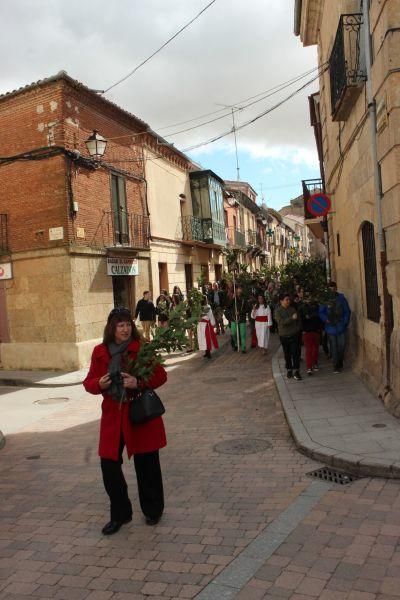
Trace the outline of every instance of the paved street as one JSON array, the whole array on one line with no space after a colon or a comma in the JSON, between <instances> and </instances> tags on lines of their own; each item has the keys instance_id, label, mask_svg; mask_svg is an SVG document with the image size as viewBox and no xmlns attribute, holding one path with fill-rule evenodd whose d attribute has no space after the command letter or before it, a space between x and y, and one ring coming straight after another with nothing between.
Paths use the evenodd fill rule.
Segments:
<instances>
[{"instance_id":1,"label":"paved street","mask_svg":"<svg viewBox=\"0 0 400 600\"><path fill-rule=\"evenodd\" d=\"M272 376L271 357L277 343L274 337L269 357L252 350L245 355L234 355L227 344L210 362L198 354L169 358L169 380L161 394L167 409L165 418L169 444L161 453L166 496L166 512L160 524L152 528L145 525L139 509L133 472L126 460L125 469L135 512L133 521L108 539L101 535L101 527L108 519L108 507L101 480L97 450L99 399L74 386L50 393L45 397L69 397L69 401L54 405L45 415L32 417L19 431L7 435L7 444L0 453L0 599L53 598L60 600L126 600L178 598L258 600L262 598L301 600L388 600L400 597L399 553L400 517L400 481L364 478L344 487L311 479L305 474L322 465L299 453L292 442ZM27 406L33 396L32 390L10 392L25 395Z\"/></svg>"}]
</instances>

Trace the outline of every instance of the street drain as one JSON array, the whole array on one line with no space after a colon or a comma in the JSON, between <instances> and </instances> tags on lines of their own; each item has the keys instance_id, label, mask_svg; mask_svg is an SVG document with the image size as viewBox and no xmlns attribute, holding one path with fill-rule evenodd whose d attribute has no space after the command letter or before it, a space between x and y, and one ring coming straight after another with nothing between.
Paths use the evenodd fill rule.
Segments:
<instances>
[{"instance_id":1,"label":"street drain","mask_svg":"<svg viewBox=\"0 0 400 600\"><path fill-rule=\"evenodd\" d=\"M233 381L237 381L237 378L235 377L210 377L205 380L204 379L205 383L211 383L215 384L222 383L228 383Z\"/></svg>"},{"instance_id":2,"label":"street drain","mask_svg":"<svg viewBox=\"0 0 400 600\"><path fill-rule=\"evenodd\" d=\"M377 424L373 424L372 427L377 428L386 428L386 424L380 423L375 423Z\"/></svg>"},{"instance_id":3,"label":"street drain","mask_svg":"<svg viewBox=\"0 0 400 600\"><path fill-rule=\"evenodd\" d=\"M50 405L64 403L69 401L69 398L65 397L52 397L48 398L37 400L34 403L42 405Z\"/></svg>"},{"instance_id":4,"label":"street drain","mask_svg":"<svg viewBox=\"0 0 400 600\"><path fill-rule=\"evenodd\" d=\"M29 460L33 460L40 459L40 455L30 455L32 456L27 456L26 459Z\"/></svg>"},{"instance_id":5,"label":"street drain","mask_svg":"<svg viewBox=\"0 0 400 600\"><path fill-rule=\"evenodd\" d=\"M226 454L243 455L261 452L266 450L272 447L272 444L267 440L248 438L240 438L221 442L220 442L213 447L214 451L218 453Z\"/></svg>"},{"instance_id":6,"label":"street drain","mask_svg":"<svg viewBox=\"0 0 400 600\"><path fill-rule=\"evenodd\" d=\"M329 482L336 483L340 485L345 485L351 483L359 478L351 474L326 467L324 467L311 472L306 474L307 476L322 480Z\"/></svg>"}]
</instances>

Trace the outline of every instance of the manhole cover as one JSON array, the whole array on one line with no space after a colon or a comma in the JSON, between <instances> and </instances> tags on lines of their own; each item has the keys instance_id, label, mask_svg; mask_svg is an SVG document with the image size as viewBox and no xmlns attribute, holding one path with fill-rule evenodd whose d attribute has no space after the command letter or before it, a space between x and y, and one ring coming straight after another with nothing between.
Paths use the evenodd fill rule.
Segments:
<instances>
[{"instance_id":1,"label":"manhole cover","mask_svg":"<svg viewBox=\"0 0 400 600\"><path fill-rule=\"evenodd\" d=\"M240 438L238 439L229 440L218 443L214 447L214 451L218 452L218 453L242 455L255 453L264 451L272 447L272 445L269 441L260 439L246 438Z\"/></svg>"},{"instance_id":2,"label":"manhole cover","mask_svg":"<svg viewBox=\"0 0 400 600\"><path fill-rule=\"evenodd\" d=\"M237 378L235 377L210 377L205 380L205 383L211 383L215 384L222 383L228 383L233 381L237 381Z\"/></svg>"},{"instance_id":3,"label":"manhole cover","mask_svg":"<svg viewBox=\"0 0 400 600\"><path fill-rule=\"evenodd\" d=\"M341 485L345 485L351 483L359 478L351 474L326 467L324 467L308 473L307 472L307 476L330 482L336 483Z\"/></svg>"},{"instance_id":4,"label":"manhole cover","mask_svg":"<svg viewBox=\"0 0 400 600\"><path fill-rule=\"evenodd\" d=\"M377 424L373 424L372 427L377 428L385 428L386 426L386 424L380 423L375 423Z\"/></svg>"},{"instance_id":5,"label":"manhole cover","mask_svg":"<svg viewBox=\"0 0 400 600\"><path fill-rule=\"evenodd\" d=\"M49 398L41 399L34 402L35 403L42 405L50 405L55 404L64 403L69 401L69 398L65 397L51 397Z\"/></svg>"}]
</instances>

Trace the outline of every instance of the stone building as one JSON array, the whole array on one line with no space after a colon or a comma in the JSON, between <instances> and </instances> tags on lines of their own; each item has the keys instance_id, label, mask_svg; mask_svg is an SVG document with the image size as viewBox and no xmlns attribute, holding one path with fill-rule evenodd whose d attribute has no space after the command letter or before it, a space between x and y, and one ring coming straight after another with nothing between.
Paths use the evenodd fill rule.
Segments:
<instances>
[{"instance_id":1,"label":"stone building","mask_svg":"<svg viewBox=\"0 0 400 600\"><path fill-rule=\"evenodd\" d=\"M328 219L328 228L332 277L348 298L353 312L350 328L350 349L354 367L380 396L390 410L400 415L400 244L400 85L400 0L295 0L295 34L299 35L304 46L317 45L319 66L321 70L318 100L321 124L321 139L318 145L325 189L333 203Z\"/></svg>"}]
</instances>

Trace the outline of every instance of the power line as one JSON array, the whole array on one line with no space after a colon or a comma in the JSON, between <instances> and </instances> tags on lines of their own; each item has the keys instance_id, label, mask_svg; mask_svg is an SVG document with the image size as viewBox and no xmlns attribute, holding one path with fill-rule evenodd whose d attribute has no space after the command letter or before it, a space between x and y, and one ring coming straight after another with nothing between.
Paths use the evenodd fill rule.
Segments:
<instances>
[{"instance_id":1,"label":"power line","mask_svg":"<svg viewBox=\"0 0 400 600\"><path fill-rule=\"evenodd\" d=\"M325 65L321 65L320 67L315 67L280 84L247 98L238 101L231 105L225 105L235 109L235 105L241 105L263 95L263 98L255 102L248 105L249 107L259 101L261 101L270 95L273 95L272 92L277 93L304 78L320 68L321 68ZM222 108L198 116L190 119L166 126L160 127L155 128L160 131L187 124L198 120L224 111L226 109ZM231 113L227 113L219 118L223 118ZM205 124L207 124L214 121L210 121ZM168 135L176 135L174 134L165 134ZM269 94L266 97L265 94Z\"/></svg>"},{"instance_id":2,"label":"power line","mask_svg":"<svg viewBox=\"0 0 400 600\"><path fill-rule=\"evenodd\" d=\"M130 77L144 65L148 62L165 47L177 37L181 33L187 28L205 12L209 8L217 1L213 0L200 11L200 12L187 23L182 27L160 47L144 60L125 76L121 79L107 88L103 93L106 93L118 85L126 80Z\"/></svg>"},{"instance_id":3,"label":"power line","mask_svg":"<svg viewBox=\"0 0 400 600\"><path fill-rule=\"evenodd\" d=\"M186 128L175 132L164 134L169 137L173 137L177 135L191 131L198 128L215 122L224 118L228 116L232 116L232 113L240 111L256 104L274 95L296 83L305 77L305 75L302 75L292 81L281 84L281 86L277 86L271 90L274 90L260 98L242 106L238 106L230 105L231 111L213 119L200 123L191 127ZM315 77L318 78L322 71ZM317 69L313 69L311 72L315 71ZM308 71L307 75L311 74Z\"/></svg>"},{"instance_id":4,"label":"power line","mask_svg":"<svg viewBox=\"0 0 400 600\"><path fill-rule=\"evenodd\" d=\"M322 73L318 73L317 75L279 102L273 106L259 114L253 118L245 122L240 125L236 126L236 132L244 128L270 113L281 106L300 92L316 80ZM232 133L232 128L230 130L222 133L210 139L186 148L181 151L183 152L187 152L209 144L214 142ZM325 66L323 73L327 69Z\"/></svg>"}]
</instances>

